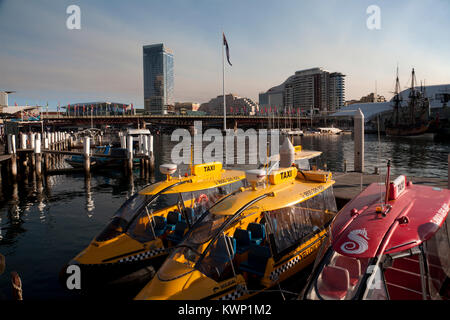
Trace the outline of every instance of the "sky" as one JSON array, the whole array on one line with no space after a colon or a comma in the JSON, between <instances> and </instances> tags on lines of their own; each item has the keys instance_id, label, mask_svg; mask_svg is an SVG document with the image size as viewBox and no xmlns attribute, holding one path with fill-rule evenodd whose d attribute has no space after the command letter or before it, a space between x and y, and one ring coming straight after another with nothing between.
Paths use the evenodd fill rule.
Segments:
<instances>
[{"instance_id":1,"label":"sky","mask_svg":"<svg viewBox=\"0 0 450 320\"><path fill-rule=\"evenodd\" d=\"M225 90L258 101L258 93L281 83L296 71L319 66L331 72L341 72L346 75L346 100L357 99L377 89L377 93L390 98L394 89L396 68L398 64L402 89L407 87L411 70L415 67L417 79L430 84L450 84L450 44L448 40L450 0L399 0L395 1L359 0L279 0L149 0L143 1L89 0L0 0L0 90L13 90L18 92L9 96L9 104L45 105L48 101L50 109L70 103L100 101L131 103L138 107L143 107L142 45L162 43L174 52L174 101L206 102L222 93L222 45L221 32L225 32L230 49L230 59L233 65L225 68ZM69 16L65 11L69 5L79 5L81 12L81 30L68 30L65 24ZM370 15L366 11L371 4L380 7L381 29L368 30L366 22Z\"/></svg>"}]
</instances>

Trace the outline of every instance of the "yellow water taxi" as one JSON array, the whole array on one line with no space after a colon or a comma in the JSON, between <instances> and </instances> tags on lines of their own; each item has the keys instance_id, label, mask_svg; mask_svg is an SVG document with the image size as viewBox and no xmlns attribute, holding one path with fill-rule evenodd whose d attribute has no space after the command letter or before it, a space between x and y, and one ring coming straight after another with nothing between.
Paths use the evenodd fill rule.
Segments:
<instances>
[{"instance_id":1,"label":"yellow water taxi","mask_svg":"<svg viewBox=\"0 0 450 320\"><path fill-rule=\"evenodd\" d=\"M234 194L220 200L202 215L187 233L184 239L173 251L150 282L142 289L135 299L140 300L152 300L163 299L186 300L213 299L223 300L234 299L244 299L268 289L289 278L313 262L319 247L325 238L330 223L337 212L335 200L332 187L334 183L330 172L315 170L302 170L294 166L269 171L259 169L247 171L245 176L252 187L242 188Z\"/></svg>"},{"instance_id":2,"label":"yellow water taxi","mask_svg":"<svg viewBox=\"0 0 450 320\"><path fill-rule=\"evenodd\" d=\"M119 283L134 280L143 276L142 270L146 276L152 276L165 259L171 247L179 243L187 231L206 210L215 202L244 186L245 182L245 171L223 169L221 162L211 162L192 166L190 174L186 173L185 176L171 177L177 170L177 166L173 164L165 164L160 166L161 172L166 175L167 179L148 186L134 195L122 205L102 232L62 270L63 279L67 278L65 269L72 264L80 267L82 278L82 288L90 288L114 281Z\"/></svg>"}]
</instances>

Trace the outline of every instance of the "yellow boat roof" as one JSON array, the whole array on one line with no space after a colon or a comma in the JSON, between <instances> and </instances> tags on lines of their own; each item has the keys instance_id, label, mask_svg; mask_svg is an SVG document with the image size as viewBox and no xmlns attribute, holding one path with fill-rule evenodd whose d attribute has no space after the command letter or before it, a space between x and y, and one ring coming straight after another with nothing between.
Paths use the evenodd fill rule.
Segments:
<instances>
[{"instance_id":1,"label":"yellow boat roof","mask_svg":"<svg viewBox=\"0 0 450 320\"><path fill-rule=\"evenodd\" d=\"M257 198L265 194L271 194L271 195L258 201L245 211L255 209L257 206L262 211L270 211L290 206L304 201L311 198L327 189L336 182L333 180L329 179L325 182L320 182L304 180L295 177L292 180L277 184L268 184L265 186L260 186L255 190L249 189L228 198L214 206L210 210L211 213L222 215L232 215L248 203Z\"/></svg>"},{"instance_id":2,"label":"yellow boat roof","mask_svg":"<svg viewBox=\"0 0 450 320\"><path fill-rule=\"evenodd\" d=\"M186 182L175 186L163 193L177 193L190 192L223 186L241 180L245 179L245 172L238 170L228 170L220 169L218 172L207 175L191 175L187 177L173 177L169 180L165 180L151 185L138 192L144 195L151 195L156 194L161 191L170 186L182 182Z\"/></svg>"}]
</instances>

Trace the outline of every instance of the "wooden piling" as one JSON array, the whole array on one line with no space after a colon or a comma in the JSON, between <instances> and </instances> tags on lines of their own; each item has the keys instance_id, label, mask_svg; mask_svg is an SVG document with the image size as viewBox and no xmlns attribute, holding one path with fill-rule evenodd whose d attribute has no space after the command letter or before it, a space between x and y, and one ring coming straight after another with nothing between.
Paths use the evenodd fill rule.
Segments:
<instances>
[{"instance_id":1,"label":"wooden piling","mask_svg":"<svg viewBox=\"0 0 450 320\"><path fill-rule=\"evenodd\" d=\"M133 136L129 135L127 138L127 161L128 165L127 167L130 174L132 173L133 167Z\"/></svg>"},{"instance_id":2,"label":"wooden piling","mask_svg":"<svg viewBox=\"0 0 450 320\"><path fill-rule=\"evenodd\" d=\"M35 143L36 145L35 136L36 136L35 133L31 133L29 137L30 141L30 147L33 151L35 148ZM30 164L32 168L35 168L35 158L32 153L31 155L30 153L28 163Z\"/></svg>"},{"instance_id":3,"label":"wooden piling","mask_svg":"<svg viewBox=\"0 0 450 320\"><path fill-rule=\"evenodd\" d=\"M72 150L73 144L73 138L71 134L69 137L69 145L68 149L71 150Z\"/></svg>"},{"instance_id":4,"label":"wooden piling","mask_svg":"<svg viewBox=\"0 0 450 320\"><path fill-rule=\"evenodd\" d=\"M150 172L154 172L155 164L154 152L153 143L153 135L149 135L148 137L149 141L148 146L149 144L149 170Z\"/></svg>"},{"instance_id":5,"label":"wooden piling","mask_svg":"<svg viewBox=\"0 0 450 320\"><path fill-rule=\"evenodd\" d=\"M88 175L90 174L90 139L89 137L85 137L84 140L84 166L85 174Z\"/></svg>"},{"instance_id":6,"label":"wooden piling","mask_svg":"<svg viewBox=\"0 0 450 320\"><path fill-rule=\"evenodd\" d=\"M121 135L120 138L120 142L121 148L125 149L126 147L127 142L126 139L127 139L125 135Z\"/></svg>"},{"instance_id":7,"label":"wooden piling","mask_svg":"<svg viewBox=\"0 0 450 320\"><path fill-rule=\"evenodd\" d=\"M11 155L10 163L11 165L11 170L10 170L13 181L15 181L17 177L17 166L16 147L16 139L15 135L8 134L8 151Z\"/></svg>"},{"instance_id":8,"label":"wooden piling","mask_svg":"<svg viewBox=\"0 0 450 320\"><path fill-rule=\"evenodd\" d=\"M364 172L364 115L359 107L356 112L354 118L354 171L359 172Z\"/></svg>"},{"instance_id":9,"label":"wooden piling","mask_svg":"<svg viewBox=\"0 0 450 320\"><path fill-rule=\"evenodd\" d=\"M45 153L44 156L44 168L45 172L48 172L49 167L50 155L47 153ZM47 135L45 139L44 137L44 150L49 150L49 144L48 137Z\"/></svg>"},{"instance_id":10,"label":"wooden piling","mask_svg":"<svg viewBox=\"0 0 450 320\"><path fill-rule=\"evenodd\" d=\"M40 139L36 139L35 142L34 150L35 160L35 168L37 179L41 179L42 171L42 166L41 168L42 163L41 158L41 143ZM39 138L39 136L35 137L38 138Z\"/></svg>"}]
</instances>

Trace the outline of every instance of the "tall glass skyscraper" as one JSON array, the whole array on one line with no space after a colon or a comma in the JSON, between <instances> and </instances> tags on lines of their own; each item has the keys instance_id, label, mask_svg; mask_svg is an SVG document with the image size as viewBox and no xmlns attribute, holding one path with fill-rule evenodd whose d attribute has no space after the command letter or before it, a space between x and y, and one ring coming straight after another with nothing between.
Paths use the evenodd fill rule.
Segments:
<instances>
[{"instance_id":1,"label":"tall glass skyscraper","mask_svg":"<svg viewBox=\"0 0 450 320\"><path fill-rule=\"evenodd\" d=\"M154 114L167 114L168 105L173 105L173 91L174 87L173 64L173 53L162 44L156 44L152 45L143 46L144 92L144 105L145 111Z\"/></svg>"}]
</instances>

